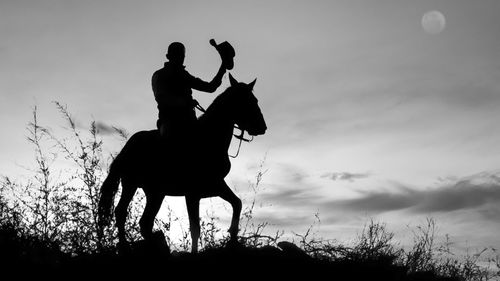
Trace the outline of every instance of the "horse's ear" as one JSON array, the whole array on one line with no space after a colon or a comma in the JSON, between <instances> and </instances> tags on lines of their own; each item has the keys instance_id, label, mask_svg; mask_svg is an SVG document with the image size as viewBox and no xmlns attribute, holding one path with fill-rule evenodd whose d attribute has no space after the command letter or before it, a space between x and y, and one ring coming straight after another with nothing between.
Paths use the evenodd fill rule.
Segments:
<instances>
[{"instance_id":1,"label":"horse's ear","mask_svg":"<svg viewBox=\"0 0 500 281\"><path fill-rule=\"evenodd\" d=\"M229 77L230 85L233 86L237 85L238 84L238 80L237 82L236 79L230 74L232 73L229 73Z\"/></svg>"},{"instance_id":2,"label":"horse's ear","mask_svg":"<svg viewBox=\"0 0 500 281\"><path fill-rule=\"evenodd\" d=\"M247 85L249 86L252 91L254 87L256 82L256 77L252 82Z\"/></svg>"}]
</instances>

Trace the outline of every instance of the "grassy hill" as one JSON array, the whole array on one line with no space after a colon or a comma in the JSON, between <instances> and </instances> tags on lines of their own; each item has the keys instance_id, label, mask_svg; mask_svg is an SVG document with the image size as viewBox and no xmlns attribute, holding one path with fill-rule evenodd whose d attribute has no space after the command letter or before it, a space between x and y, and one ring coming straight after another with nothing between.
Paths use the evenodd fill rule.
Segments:
<instances>
[{"instance_id":1,"label":"grassy hill","mask_svg":"<svg viewBox=\"0 0 500 281\"><path fill-rule=\"evenodd\" d=\"M212 279L281 280L302 278L324 280L396 280L467 280L466 276L443 276L435 267L429 266L427 270L416 270L401 262L402 253L380 248L369 254L360 248L346 252L345 248L328 249L325 244L323 248L317 248L315 252L309 252L290 242L282 241L273 246L269 245L257 247L240 244L228 245L223 241L215 247L207 247L197 254L175 251L171 252L163 236L158 234L156 240L147 242L142 240L132 243L125 250L112 247L91 253L77 255L63 252L55 243L45 242L35 238L23 236L12 229L4 227L0 233L0 260L3 274L10 273L20 277L34 276L52 278L84 277L122 278L120 277L166 278L177 276ZM336 257L326 255L328 251L336 253Z\"/></svg>"}]
</instances>

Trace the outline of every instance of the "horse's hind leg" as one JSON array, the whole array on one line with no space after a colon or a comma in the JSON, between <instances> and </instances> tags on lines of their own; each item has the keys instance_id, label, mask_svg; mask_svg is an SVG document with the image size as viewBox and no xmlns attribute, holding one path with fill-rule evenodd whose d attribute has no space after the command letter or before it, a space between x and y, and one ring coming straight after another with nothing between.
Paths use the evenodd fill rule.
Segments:
<instances>
[{"instance_id":1,"label":"horse's hind leg","mask_svg":"<svg viewBox=\"0 0 500 281\"><path fill-rule=\"evenodd\" d=\"M239 228L240 215L242 207L242 202L233 192L229 187L223 179L220 183L221 193L220 191L219 197L231 204L233 211L231 223L229 230L231 242L237 242L237 236Z\"/></svg>"},{"instance_id":2,"label":"horse's hind leg","mask_svg":"<svg viewBox=\"0 0 500 281\"><path fill-rule=\"evenodd\" d=\"M200 235L200 226L199 209L200 197L186 196L186 202L189 219L190 225L190 230L192 241L192 248L191 252L195 254L198 250L198 242Z\"/></svg>"},{"instance_id":3,"label":"horse's hind leg","mask_svg":"<svg viewBox=\"0 0 500 281\"><path fill-rule=\"evenodd\" d=\"M140 230L142 235L145 240L151 240L153 232L152 233L155 218L160 209L162 202L164 198L164 195L154 192L149 192L145 189L146 197L146 205L142 216L139 222L140 226Z\"/></svg>"},{"instance_id":4,"label":"horse's hind leg","mask_svg":"<svg viewBox=\"0 0 500 281\"><path fill-rule=\"evenodd\" d=\"M137 186L129 181L123 180L122 183L122 191L120 199L118 204L115 210L116 224L118 229L118 233L119 241L122 246L125 246L127 241L126 238L125 225L127 214L127 210L129 205L132 200L135 193L137 189Z\"/></svg>"}]
</instances>

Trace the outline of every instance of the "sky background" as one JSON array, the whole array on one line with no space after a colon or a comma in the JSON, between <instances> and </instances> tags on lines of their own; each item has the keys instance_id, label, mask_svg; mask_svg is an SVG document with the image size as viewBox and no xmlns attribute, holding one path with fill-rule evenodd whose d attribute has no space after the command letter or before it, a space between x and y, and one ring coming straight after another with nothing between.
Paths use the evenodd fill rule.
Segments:
<instances>
[{"instance_id":1,"label":"sky background","mask_svg":"<svg viewBox=\"0 0 500 281\"><path fill-rule=\"evenodd\" d=\"M236 50L235 67L231 72L236 79L246 82L258 78L254 90L267 122L269 131L250 144L245 144L227 180L239 196L251 198L249 186L264 159L265 174L258 195L257 218L270 223L272 228L303 233L315 220L315 213L320 214L319 235L334 239L351 239L371 217L383 221L404 240L410 226L422 224L427 216L435 218L441 235L448 234L462 247L500 246L500 131L497 126L500 115L500 2L496 0L428 0L232 1L45 1L4 0L0 4L0 174L22 176L25 170L21 167L33 162L33 151L26 139L26 125L31 121L32 107L38 106L39 122L56 130L64 123L51 101L58 101L66 105L82 128L93 120L100 124L102 135L110 150L118 151L122 144L105 129L113 125L134 132L155 127L157 111L150 84L152 72L162 67L167 46L174 41L183 42L187 48L185 64L187 71L208 81L216 74L220 61L217 52L208 42L210 38L231 43ZM440 34L429 34L422 29L421 18L429 10L439 10L446 18L446 27ZM227 74L216 94L193 93L205 107L229 85ZM212 198L203 206L222 206L217 213L225 221L229 213L223 202ZM179 213L185 212L182 201L166 200Z\"/></svg>"}]
</instances>

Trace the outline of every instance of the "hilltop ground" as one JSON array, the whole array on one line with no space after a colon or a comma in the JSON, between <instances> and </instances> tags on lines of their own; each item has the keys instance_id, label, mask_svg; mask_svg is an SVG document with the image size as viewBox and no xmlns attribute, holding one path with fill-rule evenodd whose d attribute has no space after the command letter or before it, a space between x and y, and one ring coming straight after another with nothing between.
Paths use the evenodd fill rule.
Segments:
<instances>
[{"instance_id":1,"label":"hilltop ground","mask_svg":"<svg viewBox=\"0 0 500 281\"><path fill-rule=\"evenodd\" d=\"M111 249L97 253L74 256L63 253L55 247L39 244L35 241L23 241L4 232L0 238L2 274L8 273L18 277L37 277L70 279L75 278L118 278L167 279L177 276L185 278L218 279L279 280L303 278L312 279L326 278L332 280L461 280L456 279L440 277L431 272L408 273L408 268L395 264L392 256L380 256L376 259L359 260L342 258L336 260L312 257L291 242L281 242L274 246L250 247L241 245L223 246L205 249L197 254L182 252L171 252L163 238L153 242L140 241L132 244L127 251Z\"/></svg>"}]
</instances>

